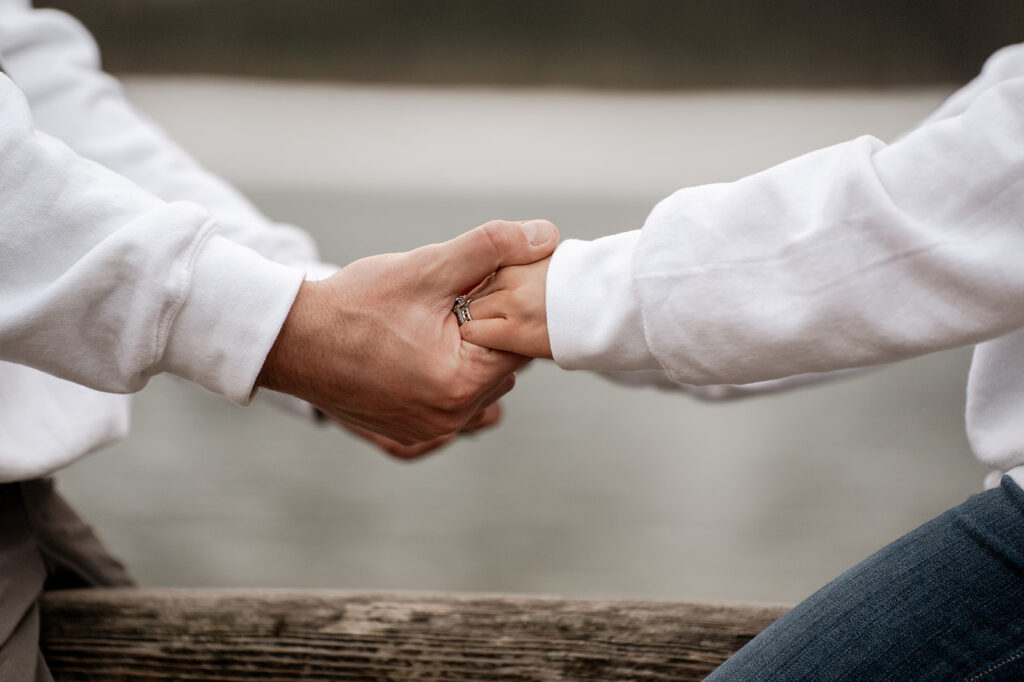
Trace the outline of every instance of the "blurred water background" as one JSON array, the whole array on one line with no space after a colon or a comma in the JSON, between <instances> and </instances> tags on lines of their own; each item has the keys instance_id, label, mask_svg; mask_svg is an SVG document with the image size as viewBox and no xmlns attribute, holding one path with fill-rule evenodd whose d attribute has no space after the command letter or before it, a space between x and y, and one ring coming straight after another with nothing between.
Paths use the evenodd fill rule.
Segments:
<instances>
[{"instance_id":1,"label":"blurred water background","mask_svg":"<svg viewBox=\"0 0 1024 682\"><path fill-rule=\"evenodd\" d=\"M437 455L412 465L395 462L335 428L319 428L260 404L243 410L185 383L159 376L137 397L132 434L126 441L60 472L61 488L145 585L311 587L479 591L674 599L796 601L865 556L980 489L983 472L971 457L963 432L964 384L971 352L963 349L925 357L826 386L728 404L703 404L673 392L622 388L586 372L565 372L541 361L522 372L500 428L462 440ZM730 88L590 88L588 82L517 84L402 82L354 83L358 79L260 80L247 75L152 75L125 68L128 95L206 165L241 187L269 216L306 227L333 263L446 239L489 218L550 217L568 238L590 238L639 227L656 201L682 186L735 179L801 153L867 133L890 141L927 114L955 86L942 74L880 85L868 79L839 88L761 87L755 78ZM147 3L157 9L194 3Z\"/></svg>"}]
</instances>

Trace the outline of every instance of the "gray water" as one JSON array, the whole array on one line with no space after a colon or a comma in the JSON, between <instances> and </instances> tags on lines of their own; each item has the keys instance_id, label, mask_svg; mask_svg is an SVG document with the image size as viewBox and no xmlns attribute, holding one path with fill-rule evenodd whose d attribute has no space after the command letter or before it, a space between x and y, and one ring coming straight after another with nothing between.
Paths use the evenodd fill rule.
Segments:
<instances>
[{"instance_id":1,"label":"gray water","mask_svg":"<svg viewBox=\"0 0 1024 682\"><path fill-rule=\"evenodd\" d=\"M522 373L499 428L461 441L420 463L399 464L335 428L317 428L261 404L243 410L174 378L157 377L137 398L132 434L125 442L74 464L58 476L65 492L145 585L310 587L479 591L674 599L796 601L869 553L979 490L983 473L970 456L962 426L968 350L926 357L826 386L728 404L701 404L681 394L619 387L585 372L565 372L539 361ZM415 140L404 146L406 163L391 174L378 156L388 154L388 122L367 120L363 151L348 160L366 172L332 173L334 157L309 160L326 168L273 174L290 160L270 157L253 170L252 149L222 142L237 133L240 110L219 111L220 102L259 97L242 86L140 81L130 84L136 99L207 164L241 184L269 215L307 227L334 262L436 242L493 217L546 216L570 236L588 238L637 227L668 185L739 175L801 150L856 134L866 119L893 135L926 112L939 92L815 95L750 94L748 100L780 113L765 128L743 131L733 116L682 141L689 158L685 174L663 181L637 158L665 153L689 111L700 111L705 126L715 105L733 112L737 95L705 95L706 101L620 98L611 103L574 92L599 121L620 119L623 107L679 109L663 118L664 133L599 170L571 165L587 142L565 131L566 148L557 148L558 131L504 130L527 150L503 149L505 165L525 173L543 152L546 167L516 186L506 176L446 184L435 179L482 174L441 167L419 187L409 165L429 167ZM567 94L529 93L536 103L516 113L525 126L539 126L541 105L565 108ZM449 92L453 106L484 106L496 93ZM274 111L275 91L268 86L261 115L279 124L297 113ZM382 92L382 99L438 98L443 112L444 93ZM269 157L303 145L294 139L260 145ZM412 137L432 143L429 111ZM809 107L820 122L810 134L798 119ZM459 140L448 139L448 163L461 164ZM770 153L743 139L766 135L772 133ZM327 105L322 115L336 123L345 116ZM719 152L737 140L731 165ZM286 136L306 134L296 126L282 126ZM189 112L174 107L185 92ZM635 176L652 173L649 190ZM605 137L615 129L591 123Z\"/></svg>"}]
</instances>

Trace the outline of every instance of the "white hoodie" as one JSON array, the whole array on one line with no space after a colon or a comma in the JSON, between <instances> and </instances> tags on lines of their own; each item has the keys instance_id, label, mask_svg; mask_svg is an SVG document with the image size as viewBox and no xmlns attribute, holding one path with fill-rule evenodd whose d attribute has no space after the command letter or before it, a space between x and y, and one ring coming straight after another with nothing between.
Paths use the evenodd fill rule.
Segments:
<instances>
[{"instance_id":1,"label":"white hoodie","mask_svg":"<svg viewBox=\"0 0 1024 682\"><path fill-rule=\"evenodd\" d=\"M548 272L547 315L553 355L560 367L616 371L659 370L700 395L726 397L762 388L775 389L821 377L800 376L881 364L956 346L977 344L968 386L967 431L977 458L991 469L988 486L1006 472L1024 486L1024 225L1024 44L1002 49L989 59L979 77L955 94L915 130L890 145L868 136L816 151L738 181L683 189L657 204L642 229L590 242L566 241L556 251Z\"/></svg>"},{"instance_id":2,"label":"white hoodie","mask_svg":"<svg viewBox=\"0 0 1024 682\"><path fill-rule=\"evenodd\" d=\"M198 383L242 405L250 402L256 377L294 299L305 272L321 277L332 268L319 263L312 240L294 227L272 224L231 188L202 169L127 104L117 82L99 70L98 52L88 33L69 16L52 10L34 10L23 0L0 0L0 59L9 78L0 74L0 361L0 482L42 476L123 435L128 428L128 398L122 394L141 389L153 374L166 371Z\"/></svg>"}]
</instances>

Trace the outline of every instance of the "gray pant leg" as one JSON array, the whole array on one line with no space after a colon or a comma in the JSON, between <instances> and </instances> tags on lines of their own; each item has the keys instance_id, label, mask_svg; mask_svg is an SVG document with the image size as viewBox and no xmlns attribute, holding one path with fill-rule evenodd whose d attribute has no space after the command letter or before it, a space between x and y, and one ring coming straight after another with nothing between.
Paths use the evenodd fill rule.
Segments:
<instances>
[{"instance_id":1,"label":"gray pant leg","mask_svg":"<svg viewBox=\"0 0 1024 682\"><path fill-rule=\"evenodd\" d=\"M107 552L93 532L55 491L50 479L0 485L0 680L33 680L47 682L52 679L39 650L40 617L38 600L44 589L102 586L127 586L133 584L122 565Z\"/></svg>"},{"instance_id":2,"label":"gray pant leg","mask_svg":"<svg viewBox=\"0 0 1024 682\"><path fill-rule=\"evenodd\" d=\"M37 601L15 628L10 637L0 647L0 680L23 680L37 682L53 682L53 678L38 645L40 628L40 609ZM8 650L12 654L9 663L4 656Z\"/></svg>"},{"instance_id":3,"label":"gray pant leg","mask_svg":"<svg viewBox=\"0 0 1024 682\"><path fill-rule=\"evenodd\" d=\"M39 615L38 598L42 593L46 578L46 567L30 531L18 484L0 485L0 680L49 680L50 676L39 652Z\"/></svg>"},{"instance_id":4,"label":"gray pant leg","mask_svg":"<svg viewBox=\"0 0 1024 682\"><path fill-rule=\"evenodd\" d=\"M125 587L135 585L122 564L112 556L93 531L56 491L52 479L40 479L20 483L27 518L37 545L47 567L47 580L45 586L46 590L92 587Z\"/></svg>"}]
</instances>

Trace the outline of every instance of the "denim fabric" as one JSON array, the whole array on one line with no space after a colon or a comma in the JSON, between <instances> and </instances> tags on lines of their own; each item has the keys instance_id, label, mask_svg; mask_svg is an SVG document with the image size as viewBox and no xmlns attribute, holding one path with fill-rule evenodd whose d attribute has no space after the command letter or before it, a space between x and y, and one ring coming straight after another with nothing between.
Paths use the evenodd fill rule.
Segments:
<instances>
[{"instance_id":1,"label":"denim fabric","mask_svg":"<svg viewBox=\"0 0 1024 682\"><path fill-rule=\"evenodd\" d=\"M1024 680L1024 491L1006 476L1001 487L982 493L899 539L829 583L759 635L706 679L710 681L867 680L968 680L973 681Z\"/></svg>"}]
</instances>

